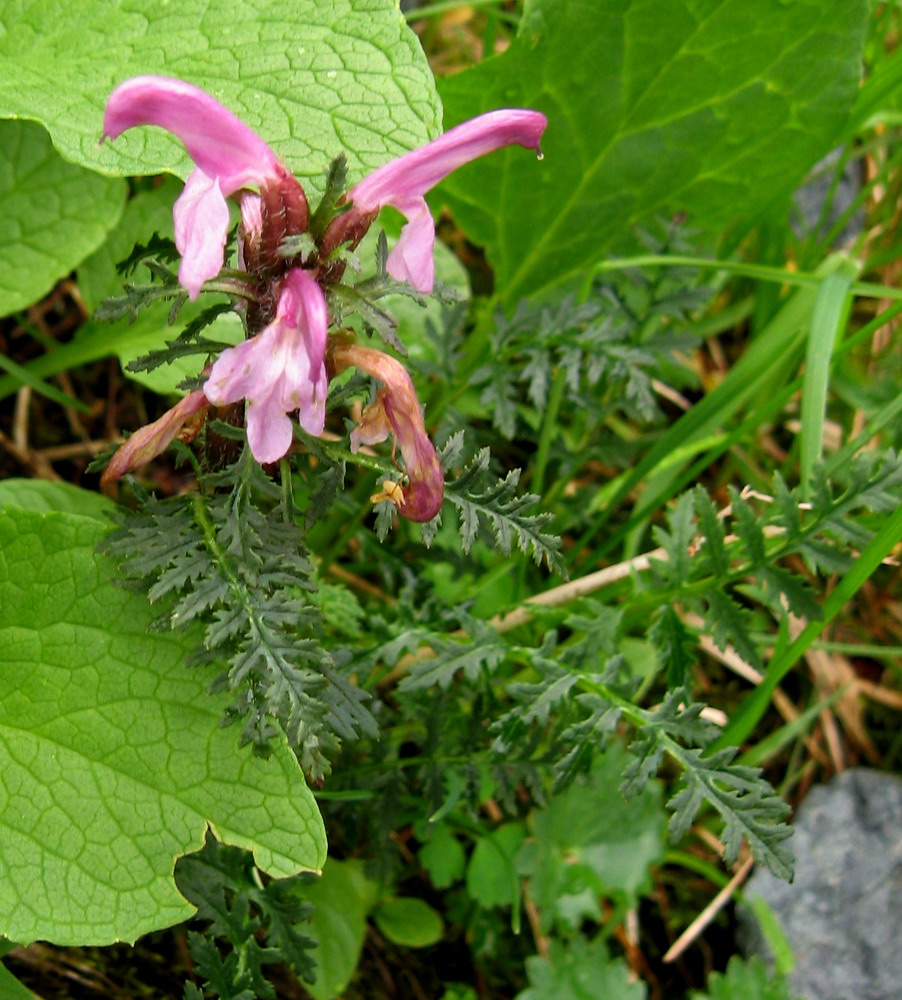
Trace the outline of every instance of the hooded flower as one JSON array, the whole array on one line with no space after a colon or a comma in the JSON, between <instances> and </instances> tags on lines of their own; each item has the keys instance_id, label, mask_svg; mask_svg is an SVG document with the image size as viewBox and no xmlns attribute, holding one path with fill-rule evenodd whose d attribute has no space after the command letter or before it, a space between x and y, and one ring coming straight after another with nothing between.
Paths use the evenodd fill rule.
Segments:
<instances>
[{"instance_id":1,"label":"hooded flower","mask_svg":"<svg viewBox=\"0 0 902 1000\"><path fill-rule=\"evenodd\" d=\"M183 435L182 430L192 417L207 410L209 405L203 391L198 390L188 394L177 404L156 421L139 429L118 449L109 462L102 476L102 482L106 484L118 479L127 472L145 464L163 452L168 445L180 435L185 440L191 440L197 433L196 426Z\"/></svg>"},{"instance_id":2,"label":"hooded flower","mask_svg":"<svg viewBox=\"0 0 902 1000\"><path fill-rule=\"evenodd\" d=\"M508 145L517 144L540 152L540 140L547 123L545 116L539 112L521 109L505 109L487 113L454 127L435 140L380 167L353 187L347 195L354 207L341 224L351 231L356 218L374 216L383 206L392 206L408 219L387 261L388 272L397 279L405 281L421 293L431 292L434 281L433 251L435 238L434 223L424 197L427 192L457 168L474 159Z\"/></svg>"},{"instance_id":3,"label":"hooded flower","mask_svg":"<svg viewBox=\"0 0 902 1000\"><path fill-rule=\"evenodd\" d=\"M431 520L438 512L443 500L444 476L433 445L426 433L421 410L411 379L401 363L381 351L355 344L338 344L332 349L331 358L337 374L352 365L376 378L383 383L373 403L365 409L357 427L351 434L351 450L356 453L360 446L381 443L392 433L401 451L409 484L405 489L389 480L383 484L384 492L374 499L390 499L397 507L400 514L411 520L423 522Z\"/></svg>"},{"instance_id":4,"label":"hooded flower","mask_svg":"<svg viewBox=\"0 0 902 1000\"><path fill-rule=\"evenodd\" d=\"M102 139L113 139L134 126L151 124L160 126L180 138L196 165L173 209L176 244L182 258L178 280L195 299L203 282L214 277L222 267L229 220L227 198L238 193L246 232L260 226L261 212L260 199L283 201L279 196L287 189L299 218L293 221L296 232L307 228L307 205L299 185L264 141L210 95L187 82L158 76L137 76L126 81L113 91L106 106Z\"/></svg>"},{"instance_id":5,"label":"hooded flower","mask_svg":"<svg viewBox=\"0 0 902 1000\"><path fill-rule=\"evenodd\" d=\"M203 390L210 403L220 406L246 399L248 440L253 456L262 464L272 463L284 456L291 446L293 435L289 414L297 410L300 424L309 434L318 435L323 431L328 380L323 360L328 322L327 306L323 293L313 278L304 270L292 269L280 283L275 319L256 336L222 352L212 368Z\"/></svg>"}]
</instances>

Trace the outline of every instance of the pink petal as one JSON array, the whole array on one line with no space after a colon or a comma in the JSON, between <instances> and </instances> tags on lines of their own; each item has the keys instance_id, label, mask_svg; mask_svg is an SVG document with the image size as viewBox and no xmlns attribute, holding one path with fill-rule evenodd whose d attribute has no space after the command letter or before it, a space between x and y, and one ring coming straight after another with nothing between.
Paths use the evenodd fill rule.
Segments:
<instances>
[{"instance_id":1,"label":"pink petal","mask_svg":"<svg viewBox=\"0 0 902 1000\"><path fill-rule=\"evenodd\" d=\"M286 361L282 400L287 411L299 410L299 423L309 433L316 435L322 434L325 418L325 406L328 384L324 361L328 324L328 311L324 295L315 280L306 271L295 269L289 273L285 281L279 308L285 310L286 319L296 332L292 342L292 348Z\"/></svg>"},{"instance_id":2,"label":"pink petal","mask_svg":"<svg viewBox=\"0 0 902 1000\"><path fill-rule=\"evenodd\" d=\"M361 212L373 211L385 205L396 205L402 199L422 196L457 168L474 159L508 145L517 144L539 151L539 142L548 121L542 113L523 109L504 109L487 113L456 126L435 140L380 167L357 184L349 193L349 197Z\"/></svg>"},{"instance_id":3,"label":"pink petal","mask_svg":"<svg viewBox=\"0 0 902 1000\"><path fill-rule=\"evenodd\" d=\"M173 209L176 246L182 256L179 272L179 282L189 293L191 300L196 299L203 283L217 275L223 266L224 251L229 225L229 209L217 180L208 176L198 169L191 174Z\"/></svg>"},{"instance_id":4,"label":"pink petal","mask_svg":"<svg viewBox=\"0 0 902 1000\"><path fill-rule=\"evenodd\" d=\"M395 207L405 215L408 221L402 229L397 242L388 256L386 265L389 274L400 281L405 281L418 291L427 294L431 292L434 282L434 258L435 228L433 219L424 198L416 198L398 203Z\"/></svg>"},{"instance_id":5,"label":"pink petal","mask_svg":"<svg viewBox=\"0 0 902 1000\"><path fill-rule=\"evenodd\" d=\"M275 318L261 333L237 346L224 350L213 366L203 389L207 397L216 406L247 399L248 442L255 459L264 464L275 461L288 452L292 439L290 413L298 411L300 423L308 433L319 434L323 431L328 382L324 361L328 316L325 298L318 284L307 272L295 268L283 279Z\"/></svg>"},{"instance_id":6,"label":"pink petal","mask_svg":"<svg viewBox=\"0 0 902 1000\"><path fill-rule=\"evenodd\" d=\"M250 401L247 412L247 424L248 442L255 459L262 464L269 464L282 458L291 447L293 436L291 421L274 391L270 396L258 401Z\"/></svg>"},{"instance_id":7,"label":"pink petal","mask_svg":"<svg viewBox=\"0 0 902 1000\"><path fill-rule=\"evenodd\" d=\"M116 480L129 471L145 464L164 451L167 446L176 438L189 418L207 408L208 404L203 392L198 390L188 394L156 421L139 429L118 449L108 464L102 476L102 482L107 483Z\"/></svg>"},{"instance_id":8,"label":"pink petal","mask_svg":"<svg viewBox=\"0 0 902 1000\"><path fill-rule=\"evenodd\" d=\"M403 488L396 486L388 495L402 516L415 521L429 521L438 513L443 501L444 477L437 454L426 432L420 405L411 379L401 363L383 352L356 344L339 344L332 350L332 359L338 373L352 364L383 382L374 402L364 411L358 426L351 434L352 449L356 451L361 443L377 443L385 439L390 429L401 451L409 485Z\"/></svg>"},{"instance_id":9,"label":"pink petal","mask_svg":"<svg viewBox=\"0 0 902 1000\"><path fill-rule=\"evenodd\" d=\"M256 336L222 352L213 366L204 387L204 392L212 404L220 406L246 399L253 401L267 398L283 372L285 352L281 322L278 317Z\"/></svg>"},{"instance_id":10,"label":"pink petal","mask_svg":"<svg viewBox=\"0 0 902 1000\"><path fill-rule=\"evenodd\" d=\"M424 199L425 194L454 170L473 159L508 145L517 144L539 151L539 142L548 121L542 113L523 109L504 109L485 114L456 126L435 140L378 168L351 189L347 198L353 202L353 212L360 216L366 216L389 204L404 214L408 221L397 244L390 255L387 266L390 274L399 280L404 280L423 293L431 292L434 281L434 226Z\"/></svg>"},{"instance_id":11,"label":"pink petal","mask_svg":"<svg viewBox=\"0 0 902 1000\"><path fill-rule=\"evenodd\" d=\"M148 124L159 125L179 138L198 167L209 177L218 178L223 195L230 195L240 188L259 183L277 173L280 167L278 159L269 146L231 112L203 90L183 81L162 76L144 75L126 80L115 89L108 100L104 117L103 138L115 138L131 127Z\"/></svg>"}]
</instances>

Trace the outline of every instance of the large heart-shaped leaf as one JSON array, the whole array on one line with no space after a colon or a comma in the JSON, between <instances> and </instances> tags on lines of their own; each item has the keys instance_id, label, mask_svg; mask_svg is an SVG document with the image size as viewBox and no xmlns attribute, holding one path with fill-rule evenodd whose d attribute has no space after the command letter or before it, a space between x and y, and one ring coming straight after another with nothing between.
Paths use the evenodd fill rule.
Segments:
<instances>
[{"instance_id":1,"label":"large heart-shaped leaf","mask_svg":"<svg viewBox=\"0 0 902 1000\"><path fill-rule=\"evenodd\" d=\"M173 171L185 176L190 165L179 143L157 129L140 129L98 149L103 108L111 89L125 78L145 72L180 77L207 89L255 129L306 183L317 188L332 157L345 150L353 177L435 136L441 115L430 72L416 36L408 29L395 0L260 0L250 4L225 0L183 0L175 5L152 0L86 0L65 6L51 0L5 3L0 34L0 117L25 117L43 122L64 158L106 173L125 175Z\"/></svg>"},{"instance_id":2,"label":"large heart-shaped leaf","mask_svg":"<svg viewBox=\"0 0 902 1000\"><path fill-rule=\"evenodd\" d=\"M64 161L53 148L47 133L39 124L23 121L0 121L0 251L0 317L26 307L45 294L63 277L100 245L121 214L125 200L126 186L121 180L103 177Z\"/></svg>"},{"instance_id":3,"label":"large heart-shaped leaf","mask_svg":"<svg viewBox=\"0 0 902 1000\"><path fill-rule=\"evenodd\" d=\"M266 762L237 747L237 732L218 726L229 696L206 694L210 671L184 665L193 637L148 630L154 615L144 597L112 582L113 567L94 548L108 529L95 517L66 512L44 512L11 504L9 490L0 511L0 934L21 942L41 938L66 945L123 941L188 918L193 910L176 889L172 876L175 858L201 847L208 824L223 841L252 850L258 866L277 877L320 868L325 861L325 834L320 814L293 756L283 744Z\"/></svg>"},{"instance_id":4,"label":"large heart-shaped leaf","mask_svg":"<svg viewBox=\"0 0 902 1000\"><path fill-rule=\"evenodd\" d=\"M521 28L509 50L473 69L439 81L448 126L492 108L515 105L541 109L549 118L541 165L519 148L488 156L454 174L440 189L467 234L487 248L496 272L498 292L509 302L576 279L636 225L662 214L685 213L690 225L715 231L754 214L773 199L789 192L813 163L837 140L857 91L868 4L860 0L527 0Z\"/></svg>"}]
</instances>

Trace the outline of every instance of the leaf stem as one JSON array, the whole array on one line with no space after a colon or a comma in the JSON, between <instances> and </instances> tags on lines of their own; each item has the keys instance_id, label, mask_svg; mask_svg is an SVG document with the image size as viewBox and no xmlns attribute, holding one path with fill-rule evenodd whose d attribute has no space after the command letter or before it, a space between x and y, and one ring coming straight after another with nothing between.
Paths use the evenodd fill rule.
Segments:
<instances>
[{"instance_id":1,"label":"leaf stem","mask_svg":"<svg viewBox=\"0 0 902 1000\"><path fill-rule=\"evenodd\" d=\"M543 492L544 480L552 441L557 429L557 421L566 382L566 374L563 368L559 368L555 375L545 410L530 490L540 496Z\"/></svg>"}]
</instances>

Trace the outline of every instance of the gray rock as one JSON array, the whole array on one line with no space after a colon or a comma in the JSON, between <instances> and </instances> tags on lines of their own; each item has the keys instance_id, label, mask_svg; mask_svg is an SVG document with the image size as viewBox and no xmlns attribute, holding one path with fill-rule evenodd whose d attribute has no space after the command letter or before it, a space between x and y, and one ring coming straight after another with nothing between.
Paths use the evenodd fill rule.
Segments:
<instances>
[{"instance_id":1,"label":"gray rock","mask_svg":"<svg viewBox=\"0 0 902 1000\"><path fill-rule=\"evenodd\" d=\"M852 205L864 183L864 175L861 160L851 159L845 164L839 179L835 180L836 169L842 154L842 149L836 149L823 158L813 169L811 179L796 191L793 197L794 216L792 222L796 234L803 238L813 235L822 240L832 227ZM831 243L832 247L837 248L849 245L862 233L866 218L864 209L859 206L847 220L842 230ZM831 200L823 221L821 215L829 196Z\"/></svg>"},{"instance_id":2,"label":"gray rock","mask_svg":"<svg viewBox=\"0 0 902 1000\"><path fill-rule=\"evenodd\" d=\"M792 884L782 882L763 869L756 870L746 889L747 895L762 897L774 911L792 949L797 965L789 978L792 989L808 1000L900 1000L902 996L902 815L902 782L894 776L858 767L845 772L826 785L815 788L800 807L795 822L796 876ZM740 941L747 953L768 953L754 918L745 911L740 915L743 931Z\"/></svg>"}]
</instances>

